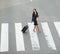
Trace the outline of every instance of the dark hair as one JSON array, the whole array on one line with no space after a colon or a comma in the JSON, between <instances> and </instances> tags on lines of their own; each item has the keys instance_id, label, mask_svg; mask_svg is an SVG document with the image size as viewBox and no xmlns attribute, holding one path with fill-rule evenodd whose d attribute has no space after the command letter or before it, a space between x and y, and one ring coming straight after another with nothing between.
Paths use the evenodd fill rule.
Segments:
<instances>
[{"instance_id":1,"label":"dark hair","mask_svg":"<svg viewBox=\"0 0 60 54\"><path fill-rule=\"evenodd\" d=\"M32 9L35 10L37 15L38 15L38 13L36 9L37 8Z\"/></svg>"},{"instance_id":2,"label":"dark hair","mask_svg":"<svg viewBox=\"0 0 60 54\"><path fill-rule=\"evenodd\" d=\"M37 11L35 8L33 9L36 11Z\"/></svg>"}]
</instances>

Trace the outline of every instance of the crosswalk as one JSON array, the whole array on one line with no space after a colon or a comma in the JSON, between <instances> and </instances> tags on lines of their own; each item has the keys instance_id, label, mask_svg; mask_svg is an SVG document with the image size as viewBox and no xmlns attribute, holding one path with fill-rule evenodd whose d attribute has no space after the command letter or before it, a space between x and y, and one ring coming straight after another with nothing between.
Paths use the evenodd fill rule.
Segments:
<instances>
[{"instance_id":1,"label":"crosswalk","mask_svg":"<svg viewBox=\"0 0 60 54\"><path fill-rule=\"evenodd\" d=\"M55 50L56 50L56 48L52 35L47 22L43 23L41 23L44 34L48 44L48 47L50 47Z\"/></svg>"},{"instance_id":2,"label":"crosswalk","mask_svg":"<svg viewBox=\"0 0 60 54\"><path fill-rule=\"evenodd\" d=\"M60 22L54 22L55 27L59 35L60 38Z\"/></svg>"},{"instance_id":3,"label":"crosswalk","mask_svg":"<svg viewBox=\"0 0 60 54\"><path fill-rule=\"evenodd\" d=\"M17 51L25 51L24 42L23 35L21 31L22 29L22 24L20 23L15 23L15 27L16 35L16 41Z\"/></svg>"},{"instance_id":4,"label":"crosswalk","mask_svg":"<svg viewBox=\"0 0 60 54\"><path fill-rule=\"evenodd\" d=\"M1 28L1 47L0 51L3 52L4 51L8 51L8 23L2 23Z\"/></svg>"},{"instance_id":5,"label":"crosswalk","mask_svg":"<svg viewBox=\"0 0 60 54\"><path fill-rule=\"evenodd\" d=\"M33 28L34 28L33 24L29 23L28 22L29 29L31 40L33 50L39 50L40 48L38 39L37 34L36 32L33 32Z\"/></svg>"},{"instance_id":6,"label":"crosswalk","mask_svg":"<svg viewBox=\"0 0 60 54\"><path fill-rule=\"evenodd\" d=\"M1 30L0 37L1 35L1 40L0 40L1 42L0 45L1 43L0 48L0 52L4 52L9 51L9 23L1 23ZM25 47L24 38L22 31L21 32L22 27L22 23L14 23L15 27L15 31L16 45L16 51L26 51ZM41 22L41 24L44 36L47 42L48 47L52 49L53 50L57 50L57 48L55 44L55 42L53 38L53 36L49 27L48 23L46 22ZM32 50L35 51L41 50L40 47L41 47L38 39L38 36L37 32L34 32L33 29L34 28L33 23L28 23L28 25L29 29L28 27L30 39L31 40ZM60 37L60 22L53 22L54 26L55 26L56 30Z\"/></svg>"}]
</instances>

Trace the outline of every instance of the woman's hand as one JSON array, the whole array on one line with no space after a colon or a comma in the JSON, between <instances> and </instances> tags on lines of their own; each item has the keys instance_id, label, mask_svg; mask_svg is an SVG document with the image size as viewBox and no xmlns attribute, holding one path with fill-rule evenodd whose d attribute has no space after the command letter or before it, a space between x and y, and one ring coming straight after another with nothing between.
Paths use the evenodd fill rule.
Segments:
<instances>
[{"instance_id":1,"label":"woman's hand","mask_svg":"<svg viewBox=\"0 0 60 54\"><path fill-rule=\"evenodd\" d=\"M39 17L36 18L37 22L41 21L40 20Z\"/></svg>"}]
</instances>

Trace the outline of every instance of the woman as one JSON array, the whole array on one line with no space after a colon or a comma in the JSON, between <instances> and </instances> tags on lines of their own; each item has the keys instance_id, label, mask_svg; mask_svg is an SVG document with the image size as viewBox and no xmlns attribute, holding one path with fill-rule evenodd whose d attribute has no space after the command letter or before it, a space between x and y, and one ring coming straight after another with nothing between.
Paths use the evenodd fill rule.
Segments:
<instances>
[{"instance_id":1,"label":"woman","mask_svg":"<svg viewBox=\"0 0 60 54\"><path fill-rule=\"evenodd\" d=\"M39 31L40 32L41 32L38 25L37 17L38 19L39 17L39 16L37 11L34 7L32 15L32 20L34 23L34 27L33 31L35 32L35 29L38 29Z\"/></svg>"}]
</instances>

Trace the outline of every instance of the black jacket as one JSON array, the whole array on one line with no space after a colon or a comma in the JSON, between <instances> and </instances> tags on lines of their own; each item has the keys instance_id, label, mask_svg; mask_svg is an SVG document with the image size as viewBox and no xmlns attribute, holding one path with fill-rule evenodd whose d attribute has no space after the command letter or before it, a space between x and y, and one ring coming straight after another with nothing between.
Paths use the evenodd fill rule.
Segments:
<instances>
[{"instance_id":1,"label":"black jacket","mask_svg":"<svg viewBox=\"0 0 60 54\"><path fill-rule=\"evenodd\" d=\"M36 18L38 17L38 13L37 11L35 15L35 12L33 12L32 15L32 21L36 21Z\"/></svg>"}]
</instances>

